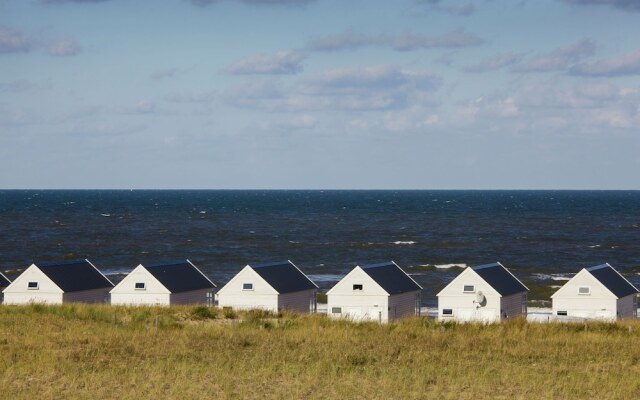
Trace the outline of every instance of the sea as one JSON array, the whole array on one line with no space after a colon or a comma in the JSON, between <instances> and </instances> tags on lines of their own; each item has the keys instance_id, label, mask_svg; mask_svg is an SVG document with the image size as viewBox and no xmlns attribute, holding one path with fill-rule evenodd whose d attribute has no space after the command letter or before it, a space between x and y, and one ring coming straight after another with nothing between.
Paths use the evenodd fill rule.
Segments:
<instances>
[{"instance_id":1,"label":"sea","mask_svg":"<svg viewBox=\"0 0 640 400\"><path fill-rule=\"evenodd\" d=\"M436 294L465 267L500 261L531 289L530 300L545 305L550 294L583 267L609 263L640 288L640 191L496 191L278 190L0 190L0 269L11 279L31 264L81 259L87 258L113 280L118 281L139 264L158 264L189 259L220 287L245 265L290 260L326 291L355 266L392 260L405 270L423 287L422 300L425 307L437 305Z\"/></svg>"}]
</instances>

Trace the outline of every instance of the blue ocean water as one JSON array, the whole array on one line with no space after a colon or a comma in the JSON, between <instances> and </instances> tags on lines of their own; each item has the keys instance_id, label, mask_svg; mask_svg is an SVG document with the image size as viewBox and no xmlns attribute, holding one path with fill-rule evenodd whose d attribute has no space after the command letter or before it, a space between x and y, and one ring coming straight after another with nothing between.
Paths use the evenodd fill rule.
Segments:
<instances>
[{"instance_id":1,"label":"blue ocean water","mask_svg":"<svg viewBox=\"0 0 640 400\"><path fill-rule=\"evenodd\" d=\"M246 264L290 259L326 290L357 264L394 260L424 286L423 301L425 305L435 305L435 294L459 272L459 268L446 268L447 264L472 265L500 261L530 287L559 285L567 276L583 267L609 262L635 284L640 284L640 191L225 191L221 190L167 191L142 190L130 191L90 190L86 191L0 190L0 270L14 276L31 263L87 258L115 280L140 263L158 263L188 258L198 266L217 284L223 284Z\"/></svg>"}]
</instances>

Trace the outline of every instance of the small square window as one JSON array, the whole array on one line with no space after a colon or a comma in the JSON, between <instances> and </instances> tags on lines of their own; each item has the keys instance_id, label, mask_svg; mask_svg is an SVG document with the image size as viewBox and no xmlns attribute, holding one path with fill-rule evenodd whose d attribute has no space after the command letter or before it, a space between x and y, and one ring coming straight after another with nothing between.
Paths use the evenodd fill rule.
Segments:
<instances>
[{"instance_id":1,"label":"small square window","mask_svg":"<svg viewBox=\"0 0 640 400\"><path fill-rule=\"evenodd\" d=\"M362 291L363 289L363 285L361 284L354 284L353 287L354 292L356 290Z\"/></svg>"},{"instance_id":2,"label":"small square window","mask_svg":"<svg viewBox=\"0 0 640 400\"><path fill-rule=\"evenodd\" d=\"M557 311L557 315L560 316L567 316L567 311Z\"/></svg>"},{"instance_id":3,"label":"small square window","mask_svg":"<svg viewBox=\"0 0 640 400\"><path fill-rule=\"evenodd\" d=\"M578 292L578 294L585 295L589 295L590 293L590 287L579 287Z\"/></svg>"},{"instance_id":4,"label":"small square window","mask_svg":"<svg viewBox=\"0 0 640 400\"><path fill-rule=\"evenodd\" d=\"M253 290L253 284L251 283L243 283L243 290Z\"/></svg>"},{"instance_id":5,"label":"small square window","mask_svg":"<svg viewBox=\"0 0 640 400\"><path fill-rule=\"evenodd\" d=\"M473 285L464 285L463 288L463 292L475 292L475 286Z\"/></svg>"},{"instance_id":6,"label":"small square window","mask_svg":"<svg viewBox=\"0 0 640 400\"><path fill-rule=\"evenodd\" d=\"M443 309L442 311L442 315L453 315L453 310L451 309Z\"/></svg>"},{"instance_id":7,"label":"small square window","mask_svg":"<svg viewBox=\"0 0 640 400\"><path fill-rule=\"evenodd\" d=\"M332 309L331 309L333 314L341 314L341 307L332 307Z\"/></svg>"},{"instance_id":8,"label":"small square window","mask_svg":"<svg viewBox=\"0 0 640 400\"><path fill-rule=\"evenodd\" d=\"M138 290L146 290L146 286L144 282L136 282L135 285L135 289Z\"/></svg>"},{"instance_id":9,"label":"small square window","mask_svg":"<svg viewBox=\"0 0 640 400\"><path fill-rule=\"evenodd\" d=\"M28 289L31 290L37 290L39 289L39 285L38 282L28 282Z\"/></svg>"}]
</instances>

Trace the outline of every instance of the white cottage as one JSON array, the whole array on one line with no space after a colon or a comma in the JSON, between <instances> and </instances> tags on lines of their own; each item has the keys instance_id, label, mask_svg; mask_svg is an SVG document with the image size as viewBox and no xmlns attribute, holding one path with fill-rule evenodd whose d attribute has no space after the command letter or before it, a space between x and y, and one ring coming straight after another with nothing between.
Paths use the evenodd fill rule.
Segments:
<instances>
[{"instance_id":1,"label":"white cottage","mask_svg":"<svg viewBox=\"0 0 640 400\"><path fill-rule=\"evenodd\" d=\"M438 316L440 321L449 321L468 322L472 321L487 322L495 322L504 319L527 315L527 296L528 288L500 263L495 263L467 268L461 273L441 291L437 294L438 300Z\"/></svg>"},{"instance_id":2,"label":"white cottage","mask_svg":"<svg viewBox=\"0 0 640 400\"><path fill-rule=\"evenodd\" d=\"M180 304L213 304L213 292L216 285L210 280L190 261L149 266L139 265L111 290L111 305L161 305L166 306Z\"/></svg>"},{"instance_id":3,"label":"white cottage","mask_svg":"<svg viewBox=\"0 0 640 400\"><path fill-rule=\"evenodd\" d=\"M11 282L10 281L4 274L0 273L0 303L2 303L4 294L1 292L7 287L8 287Z\"/></svg>"},{"instance_id":4,"label":"white cottage","mask_svg":"<svg viewBox=\"0 0 640 400\"><path fill-rule=\"evenodd\" d=\"M70 302L102 303L108 299L109 291L114 287L111 281L104 276L92 263L87 260L39 265L33 264L21 274L3 291L5 304L22 304L35 303L58 304Z\"/></svg>"},{"instance_id":5,"label":"white cottage","mask_svg":"<svg viewBox=\"0 0 640 400\"><path fill-rule=\"evenodd\" d=\"M356 321L376 321L382 323L396 320L403 317L420 315L422 287L401 269L394 261L385 263L357 266L327 292L327 312L330 317L339 318L346 318Z\"/></svg>"},{"instance_id":6,"label":"white cottage","mask_svg":"<svg viewBox=\"0 0 640 400\"><path fill-rule=\"evenodd\" d=\"M598 319L611 320L637 317L637 299L638 289L633 285L609 264L605 264L583 269L567 282L551 296L553 315L558 319Z\"/></svg>"},{"instance_id":7,"label":"white cottage","mask_svg":"<svg viewBox=\"0 0 640 400\"><path fill-rule=\"evenodd\" d=\"M316 297L318 286L290 261L256 265L247 265L223 287L218 291L218 307L230 307L236 309L262 309L275 312L286 310L307 313L316 311Z\"/></svg>"}]
</instances>

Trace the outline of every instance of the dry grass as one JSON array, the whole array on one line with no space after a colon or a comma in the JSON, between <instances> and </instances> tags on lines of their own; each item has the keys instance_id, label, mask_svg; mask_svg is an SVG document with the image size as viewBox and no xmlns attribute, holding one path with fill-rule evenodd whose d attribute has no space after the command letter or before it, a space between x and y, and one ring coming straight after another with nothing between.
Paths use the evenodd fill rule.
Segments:
<instances>
[{"instance_id":1,"label":"dry grass","mask_svg":"<svg viewBox=\"0 0 640 400\"><path fill-rule=\"evenodd\" d=\"M270 315L261 312L241 313L234 319L226 318L221 310L198 307L146 308L67 305L63 306L0 306L0 362L2 398L179 398L351 398L374 399L419 398L517 398L555 399L588 398L628 399L640 392L640 322L577 324L528 324L521 320L499 325L443 325L423 319L413 319L385 326L332 321L322 316Z\"/></svg>"}]
</instances>

